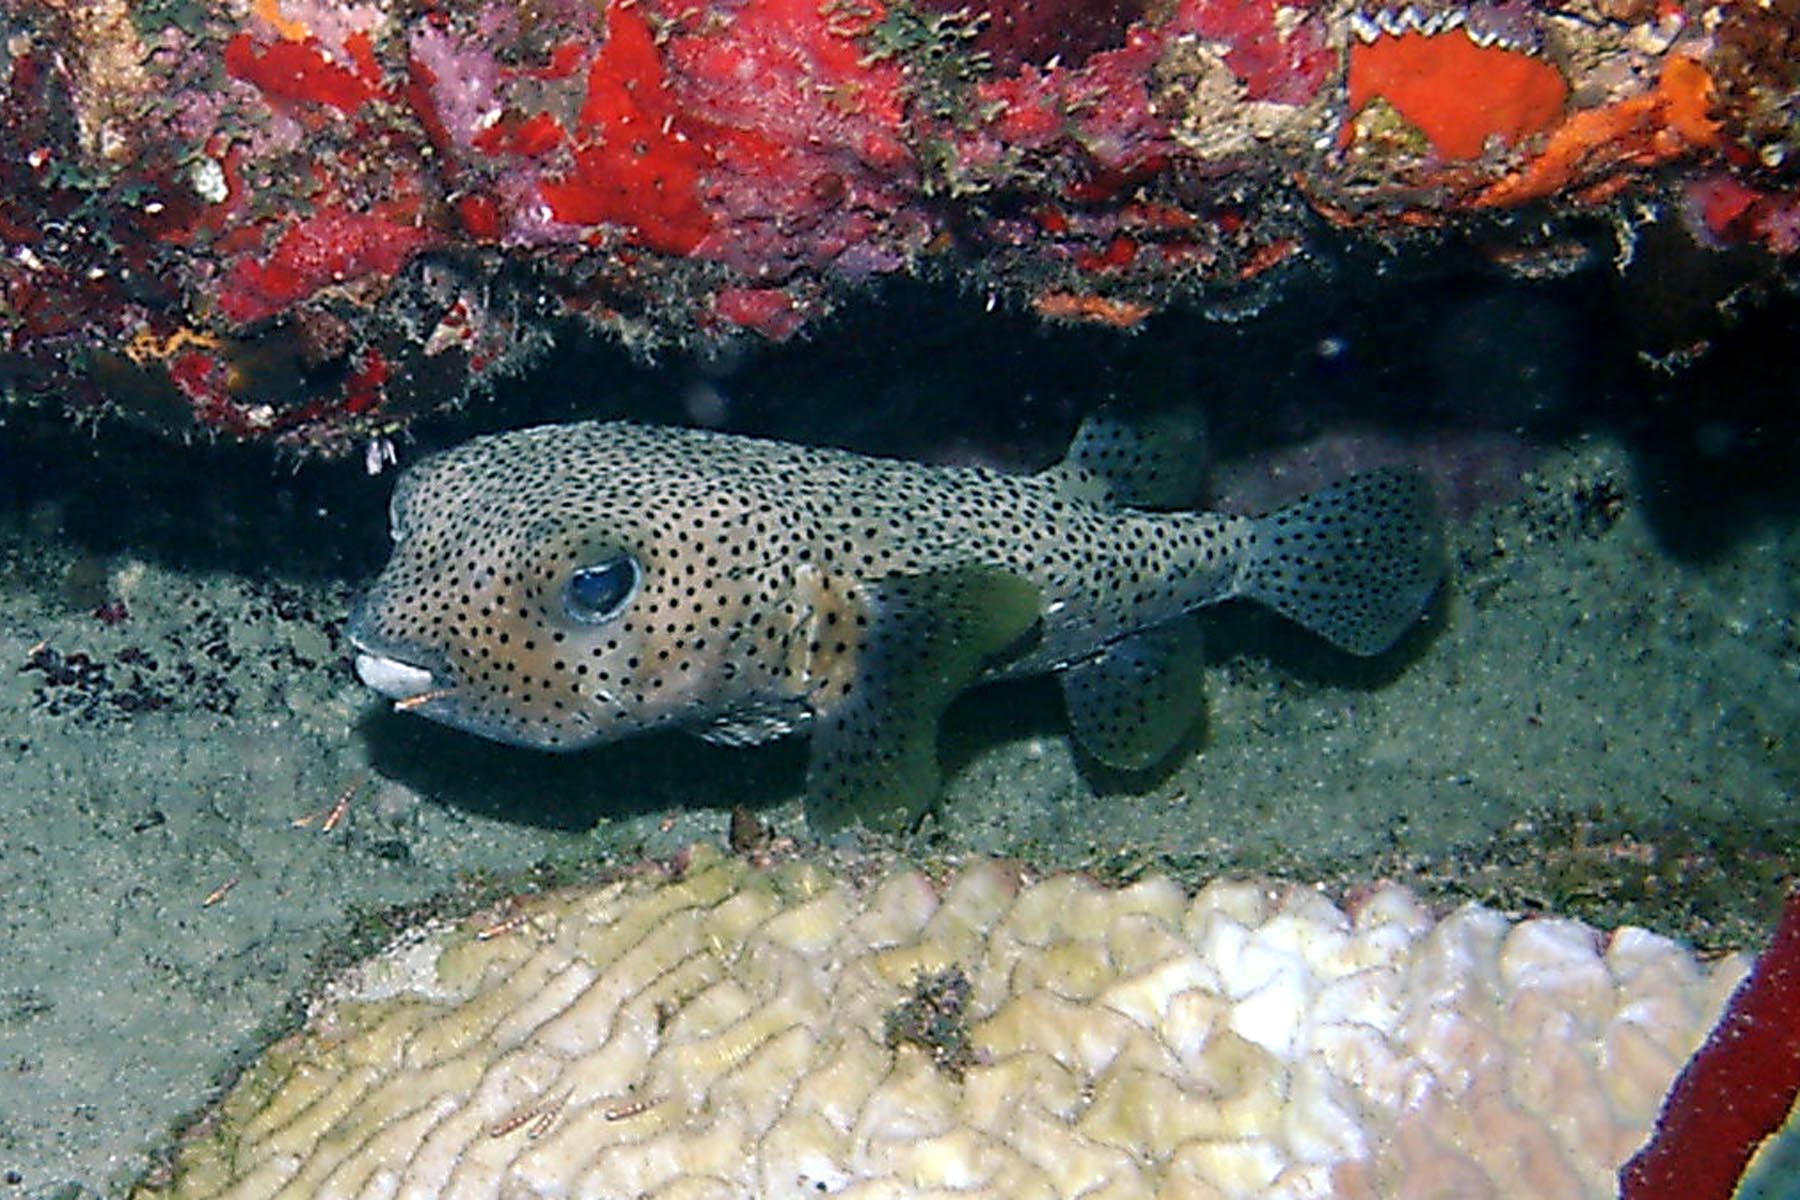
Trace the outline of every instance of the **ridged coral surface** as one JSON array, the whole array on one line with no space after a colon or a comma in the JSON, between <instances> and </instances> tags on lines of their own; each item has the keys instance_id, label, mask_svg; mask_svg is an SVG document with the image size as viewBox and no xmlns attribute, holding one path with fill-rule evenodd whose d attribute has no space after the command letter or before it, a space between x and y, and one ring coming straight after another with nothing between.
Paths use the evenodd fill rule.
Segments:
<instances>
[{"instance_id":1,"label":"ridged coral surface","mask_svg":"<svg viewBox=\"0 0 1800 1200\"><path fill-rule=\"evenodd\" d=\"M1405 890L1384 887L1344 911L1308 888L1220 881L1191 897L1165 879L1112 891L1073 875L1028 882L1006 865L976 862L938 886L916 872L856 885L807 863L763 870L703 854L677 879L658 873L522 902L508 913L420 931L356 970L320 1001L303 1031L275 1046L186 1141L173 1173L142 1196L787 1197L1294 1197L1394 1195L1613 1196L1617 1167L1647 1135L1664 1092L1744 971L1739 959L1703 966L1676 944L1633 928L1604 935L1568 919L1518 921L1472 906L1436 921Z\"/></svg>"}]
</instances>

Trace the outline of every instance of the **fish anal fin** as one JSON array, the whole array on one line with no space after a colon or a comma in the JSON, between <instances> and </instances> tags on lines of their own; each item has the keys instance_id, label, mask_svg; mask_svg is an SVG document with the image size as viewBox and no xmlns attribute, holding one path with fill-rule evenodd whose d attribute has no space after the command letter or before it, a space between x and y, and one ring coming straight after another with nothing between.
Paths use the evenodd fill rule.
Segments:
<instances>
[{"instance_id":1,"label":"fish anal fin","mask_svg":"<svg viewBox=\"0 0 1800 1200\"><path fill-rule=\"evenodd\" d=\"M1032 584L999 568L975 565L946 568L888 578L868 586L865 594L871 619L851 673L838 687L815 692L807 789L807 814L813 830L823 833L857 824L888 831L910 828L936 799L940 783L936 751L938 719L957 694L979 678L989 661L1024 638L1039 621L1039 597Z\"/></svg>"},{"instance_id":2,"label":"fish anal fin","mask_svg":"<svg viewBox=\"0 0 1800 1200\"><path fill-rule=\"evenodd\" d=\"M1201 627L1189 617L1136 632L1107 646L1098 654L1065 670L1060 680L1075 740L1098 760L1117 769L1136 771L1151 767L1169 755L1201 717L1205 704L1203 681L1204 651Z\"/></svg>"},{"instance_id":3,"label":"fish anal fin","mask_svg":"<svg viewBox=\"0 0 1800 1200\"><path fill-rule=\"evenodd\" d=\"M1063 461L1047 471L1070 496L1117 506L1172 508L1192 506L1200 498L1205 482L1207 458L1203 432L1196 417L1173 414L1138 420L1102 413L1089 416L1078 430Z\"/></svg>"}]
</instances>

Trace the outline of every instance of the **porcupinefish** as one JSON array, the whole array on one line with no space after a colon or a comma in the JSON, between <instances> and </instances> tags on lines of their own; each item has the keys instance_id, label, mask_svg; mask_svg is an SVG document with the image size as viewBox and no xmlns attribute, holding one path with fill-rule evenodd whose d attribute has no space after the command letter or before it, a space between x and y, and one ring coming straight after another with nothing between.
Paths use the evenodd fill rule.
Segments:
<instances>
[{"instance_id":1,"label":"porcupinefish","mask_svg":"<svg viewBox=\"0 0 1800 1200\"><path fill-rule=\"evenodd\" d=\"M1192 611L1239 596L1261 602L1355 655L1382 653L1419 619L1441 576L1440 534L1428 488L1415 473L1383 470L1340 482L1265 517L1160 510L1192 495L1196 471L1190 457L1113 420L1086 423L1062 463L1032 475L922 464L701 431L596 422L540 427L478 438L408 469L390 501L393 556L349 620L359 677L402 709L505 743L563 751L672 726L720 743L750 744L803 728L811 732L806 811L814 828L907 826L937 795L936 722L957 692L986 680L1057 670L1075 738L1103 764L1142 770L1170 753L1202 708L1200 629Z\"/></svg>"}]
</instances>

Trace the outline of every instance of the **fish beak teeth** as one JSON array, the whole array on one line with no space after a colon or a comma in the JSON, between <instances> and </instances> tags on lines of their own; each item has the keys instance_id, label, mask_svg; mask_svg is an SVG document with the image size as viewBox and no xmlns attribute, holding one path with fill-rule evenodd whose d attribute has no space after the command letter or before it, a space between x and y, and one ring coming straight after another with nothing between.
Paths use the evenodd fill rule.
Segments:
<instances>
[{"instance_id":1,"label":"fish beak teeth","mask_svg":"<svg viewBox=\"0 0 1800 1200\"><path fill-rule=\"evenodd\" d=\"M380 694L397 701L405 701L432 691L437 687L437 682L430 671L391 658L368 653L359 653L355 661L356 673L363 683Z\"/></svg>"}]
</instances>

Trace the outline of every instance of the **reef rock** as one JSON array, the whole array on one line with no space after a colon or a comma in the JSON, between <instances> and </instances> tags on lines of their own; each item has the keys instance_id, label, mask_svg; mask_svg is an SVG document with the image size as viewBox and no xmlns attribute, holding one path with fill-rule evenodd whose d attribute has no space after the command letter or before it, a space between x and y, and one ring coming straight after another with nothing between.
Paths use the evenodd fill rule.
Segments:
<instances>
[{"instance_id":1,"label":"reef rock","mask_svg":"<svg viewBox=\"0 0 1800 1200\"><path fill-rule=\"evenodd\" d=\"M1800 122L1795 122L1797 3L1725 0L1704 10L1638 0L1296 4L1283 0L919 0L602 0L598 3L322 4L314 0L83 5L0 0L8 25L0 147L0 364L13 390L82 417L119 413L184 438L197 430L328 456L374 453L416 418L495 387L575 328L642 350L792 338L885 277L953 278L970 294L1051 320L1133 328L1171 304L1237 316L1363 252L1439 240L1530 279L1632 254L1592 231L1677 213L1711 245L1759 245L1784 262L1800 252Z\"/></svg>"}]
</instances>

